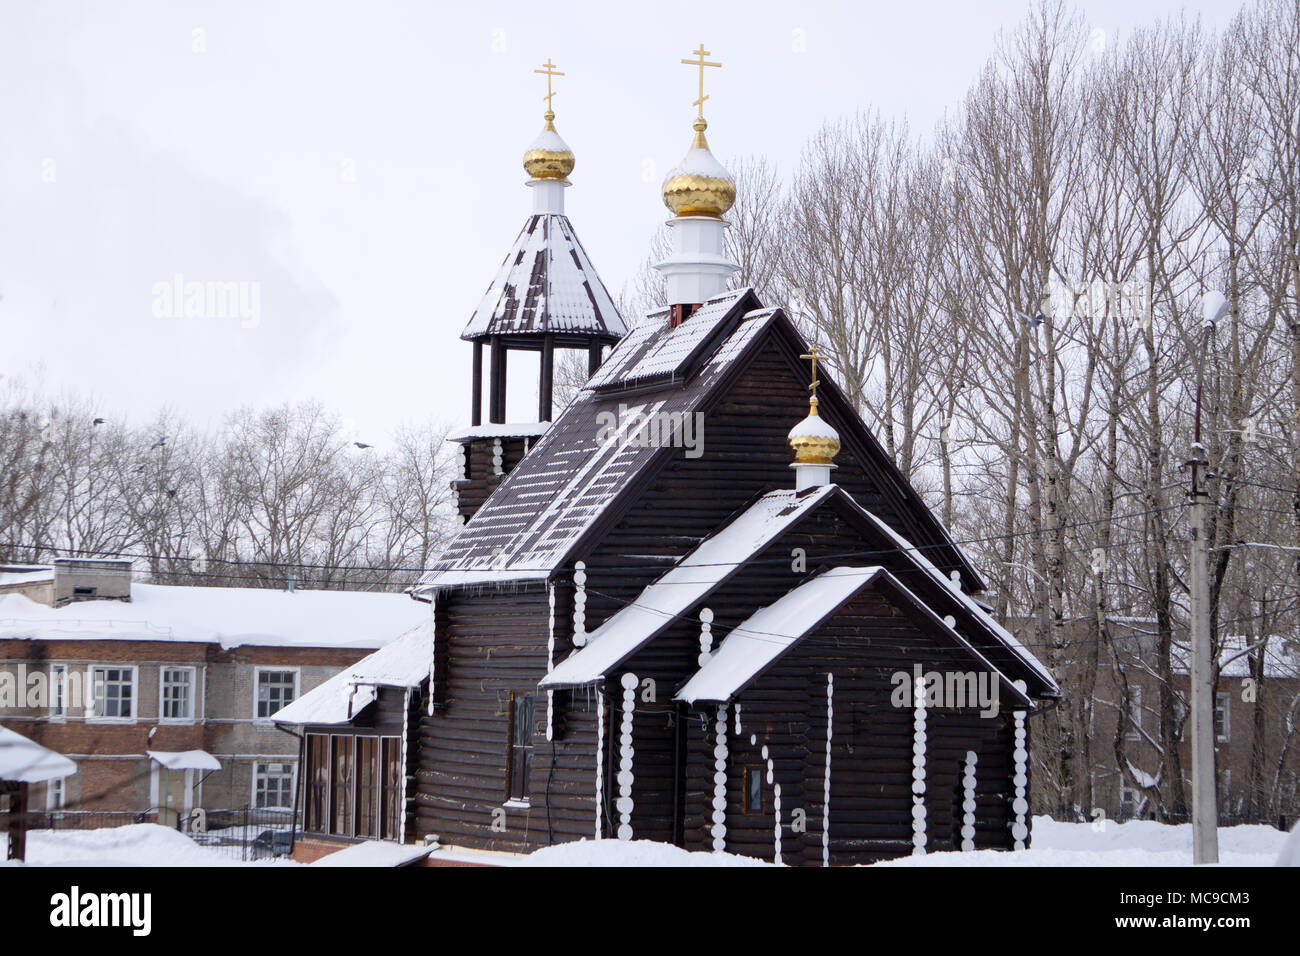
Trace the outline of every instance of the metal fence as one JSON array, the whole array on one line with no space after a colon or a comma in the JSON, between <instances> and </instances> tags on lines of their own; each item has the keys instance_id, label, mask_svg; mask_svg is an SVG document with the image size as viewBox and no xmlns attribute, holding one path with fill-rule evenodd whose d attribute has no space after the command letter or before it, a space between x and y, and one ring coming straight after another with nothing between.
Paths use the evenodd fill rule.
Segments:
<instances>
[{"instance_id":1,"label":"metal fence","mask_svg":"<svg viewBox=\"0 0 1300 956\"><path fill-rule=\"evenodd\" d=\"M289 856L296 838L292 810L245 807L236 809L198 810L181 817L173 811L163 810L161 821L158 808L142 811L44 811L28 813L28 831L44 830L59 831L110 828L142 823L160 823L188 836L197 844L231 859L248 862Z\"/></svg>"}]
</instances>

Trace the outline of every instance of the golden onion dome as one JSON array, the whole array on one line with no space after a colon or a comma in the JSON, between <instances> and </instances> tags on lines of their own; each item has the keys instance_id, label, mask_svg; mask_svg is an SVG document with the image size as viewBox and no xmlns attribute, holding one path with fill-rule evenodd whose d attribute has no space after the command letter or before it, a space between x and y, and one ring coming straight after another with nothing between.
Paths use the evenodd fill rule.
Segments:
<instances>
[{"instance_id":1,"label":"golden onion dome","mask_svg":"<svg viewBox=\"0 0 1300 956\"><path fill-rule=\"evenodd\" d=\"M698 117L693 125L696 134L690 148L681 163L667 174L662 191L664 203L675 215L684 217L695 216L720 218L733 206L736 196L735 182L728 170L711 154L704 133L708 124L703 117Z\"/></svg>"},{"instance_id":2,"label":"golden onion dome","mask_svg":"<svg viewBox=\"0 0 1300 956\"><path fill-rule=\"evenodd\" d=\"M832 465L834 457L840 449L840 441L837 431L827 422L819 416L817 399L813 398L810 403L810 414L789 431L788 442L795 455L795 464Z\"/></svg>"},{"instance_id":3,"label":"golden onion dome","mask_svg":"<svg viewBox=\"0 0 1300 956\"><path fill-rule=\"evenodd\" d=\"M543 130L536 140L529 146L523 157L523 167L532 180L566 181L575 166L575 156L556 130L554 124L555 113L548 110L545 114L546 123Z\"/></svg>"}]
</instances>

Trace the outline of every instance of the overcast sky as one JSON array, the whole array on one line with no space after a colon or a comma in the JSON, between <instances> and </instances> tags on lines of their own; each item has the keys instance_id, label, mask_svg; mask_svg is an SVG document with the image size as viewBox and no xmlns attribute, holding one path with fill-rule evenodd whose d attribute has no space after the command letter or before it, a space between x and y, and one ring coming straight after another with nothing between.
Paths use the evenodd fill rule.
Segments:
<instances>
[{"instance_id":1,"label":"overcast sky","mask_svg":"<svg viewBox=\"0 0 1300 956\"><path fill-rule=\"evenodd\" d=\"M520 155L541 128L545 80L531 71L549 57L568 75L556 81L557 127L578 157L566 203L578 234L615 297L640 267L652 233L666 217L658 182L689 146L696 74L678 62L701 42L725 65L708 76L710 144L722 160L758 154L789 171L809 134L825 121L871 106L926 130L958 102L1004 30L1024 16L1026 0L925 2L564 4L397 2L0 2L0 297L0 375L93 395L107 411L141 422L166 404L200 424L215 424L233 406L317 398L355 422L359 436L379 442L398 423L436 418L467 423L470 346L457 338L530 210ZM236 281L259 294L257 318L158 316L157 285L185 281ZM1085 18L1111 38L1184 7L1175 0L1082 0ZM1205 0L1188 6L1212 29L1226 24L1239 3ZM535 416L535 398L520 381L511 400L512 417Z\"/></svg>"}]
</instances>

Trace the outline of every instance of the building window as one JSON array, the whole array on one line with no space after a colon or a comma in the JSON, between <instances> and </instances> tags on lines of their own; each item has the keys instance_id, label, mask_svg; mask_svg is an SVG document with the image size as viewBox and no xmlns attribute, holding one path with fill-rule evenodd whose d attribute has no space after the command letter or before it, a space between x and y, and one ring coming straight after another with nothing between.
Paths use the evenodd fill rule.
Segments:
<instances>
[{"instance_id":1,"label":"building window","mask_svg":"<svg viewBox=\"0 0 1300 956\"><path fill-rule=\"evenodd\" d=\"M1214 718L1214 729L1215 739L1220 742L1227 742L1230 737L1230 712L1229 693L1220 692L1215 694Z\"/></svg>"},{"instance_id":2,"label":"building window","mask_svg":"<svg viewBox=\"0 0 1300 956\"><path fill-rule=\"evenodd\" d=\"M1129 727L1126 734L1126 738L1132 740L1140 739L1142 723L1142 687L1138 685L1130 685L1128 689L1129 715Z\"/></svg>"},{"instance_id":3,"label":"building window","mask_svg":"<svg viewBox=\"0 0 1300 956\"><path fill-rule=\"evenodd\" d=\"M511 695L512 725L508 774L509 778L509 799L513 801L527 801L529 796L529 779L533 746L534 714L534 697L530 695L517 695Z\"/></svg>"},{"instance_id":4,"label":"building window","mask_svg":"<svg viewBox=\"0 0 1300 956\"><path fill-rule=\"evenodd\" d=\"M400 838L403 779L400 738L358 734L308 734L306 750L307 785L305 798L304 831L337 836L394 840ZM293 783L291 776L283 796L291 800Z\"/></svg>"},{"instance_id":5,"label":"building window","mask_svg":"<svg viewBox=\"0 0 1300 956\"><path fill-rule=\"evenodd\" d=\"M66 804L66 782L64 777L47 781L47 796L46 807L48 811L57 811L63 809Z\"/></svg>"},{"instance_id":6,"label":"building window","mask_svg":"<svg viewBox=\"0 0 1300 956\"><path fill-rule=\"evenodd\" d=\"M1120 810L1121 820L1127 820L1132 818L1137 814L1139 795L1138 790L1122 782L1120 790Z\"/></svg>"},{"instance_id":7,"label":"building window","mask_svg":"<svg viewBox=\"0 0 1300 956\"><path fill-rule=\"evenodd\" d=\"M291 808L293 804L294 776L294 764L288 763L257 762L254 771L254 806L259 809L276 808Z\"/></svg>"},{"instance_id":8,"label":"building window","mask_svg":"<svg viewBox=\"0 0 1300 956\"><path fill-rule=\"evenodd\" d=\"M161 671L160 702L160 719L170 721L193 721L195 712L195 697L196 669L192 667L164 667Z\"/></svg>"},{"instance_id":9,"label":"building window","mask_svg":"<svg viewBox=\"0 0 1300 956\"><path fill-rule=\"evenodd\" d=\"M295 699L297 695L297 682L298 674L296 670L276 670L259 668L256 672L256 707L255 714L258 719L268 719Z\"/></svg>"},{"instance_id":10,"label":"building window","mask_svg":"<svg viewBox=\"0 0 1300 956\"><path fill-rule=\"evenodd\" d=\"M743 779L743 812L748 813L761 813L763 809L763 792L764 768L759 765L751 765L744 768Z\"/></svg>"},{"instance_id":11,"label":"building window","mask_svg":"<svg viewBox=\"0 0 1300 956\"><path fill-rule=\"evenodd\" d=\"M67 698L68 690L68 668L66 664L52 664L50 670L50 699L49 718L63 718L67 716L68 702Z\"/></svg>"},{"instance_id":12,"label":"building window","mask_svg":"<svg viewBox=\"0 0 1300 956\"><path fill-rule=\"evenodd\" d=\"M91 717L99 719L130 719L135 717L135 696L134 692L135 678L135 667L126 667L97 666L92 669L92 678L93 688Z\"/></svg>"}]
</instances>

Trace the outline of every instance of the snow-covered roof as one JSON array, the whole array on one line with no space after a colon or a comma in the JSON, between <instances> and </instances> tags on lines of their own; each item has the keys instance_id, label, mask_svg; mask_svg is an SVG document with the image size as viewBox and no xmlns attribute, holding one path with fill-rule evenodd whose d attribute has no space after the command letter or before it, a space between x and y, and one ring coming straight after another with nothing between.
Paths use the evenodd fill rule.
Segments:
<instances>
[{"instance_id":1,"label":"snow-covered roof","mask_svg":"<svg viewBox=\"0 0 1300 956\"><path fill-rule=\"evenodd\" d=\"M402 594L376 592L192 587L132 584L132 601L85 601L52 608L17 594L0 595L0 639L65 640L137 640L215 643L227 648L240 645L363 649L380 647L427 616L427 608Z\"/></svg>"},{"instance_id":2,"label":"snow-covered roof","mask_svg":"<svg viewBox=\"0 0 1300 956\"><path fill-rule=\"evenodd\" d=\"M272 716L274 722L292 724L345 724L375 698L376 687L386 686L402 688L418 686L428 673L432 652L432 628L427 606L418 605L423 609L424 621L401 635L382 648L341 671L290 703Z\"/></svg>"},{"instance_id":3,"label":"snow-covered roof","mask_svg":"<svg viewBox=\"0 0 1300 956\"><path fill-rule=\"evenodd\" d=\"M15 586L50 582L54 581L54 569L50 566L8 566L0 570L0 588Z\"/></svg>"},{"instance_id":4,"label":"snow-covered roof","mask_svg":"<svg viewBox=\"0 0 1300 956\"><path fill-rule=\"evenodd\" d=\"M721 702L729 700L799 640L817 627L864 587L875 582L887 582L890 589L927 617L932 626L940 627L985 669L998 676L1008 691L1018 700L1028 703L1028 699L1014 686L1013 682L952 626L942 620L882 566L836 567L800 585L770 605L759 610L729 632L713 655L683 686L675 698L692 704L698 701Z\"/></svg>"},{"instance_id":5,"label":"snow-covered roof","mask_svg":"<svg viewBox=\"0 0 1300 956\"><path fill-rule=\"evenodd\" d=\"M789 489L768 493L700 545L588 636L589 643L557 666L539 685L544 687L573 686L600 679L665 629L674 619L697 604L742 566L834 492L836 486L826 485L801 494Z\"/></svg>"},{"instance_id":6,"label":"snow-covered roof","mask_svg":"<svg viewBox=\"0 0 1300 956\"><path fill-rule=\"evenodd\" d=\"M183 770L187 769L204 770L221 770L220 764L214 756L202 750L192 750L180 752L171 752L147 750L147 755L152 759L168 770Z\"/></svg>"},{"instance_id":7,"label":"snow-covered roof","mask_svg":"<svg viewBox=\"0 0 1300 956\"><path fill-rule=\"evenodd\" d=\"M738 290L713 299L687 320L720 327L730 318L739 322L728 341L712 355L688 384L638 399L598 394L588 385L564 411L448 545L416 589L543 579L560 566L590 527L659 456L673 451L629 440L627 432L653 413L693 412L707 399L712 384L725 373L773 318L773 311L736 314L746 303L756 301L748 290ZM626 426L603 435L598 421L606 411ZM605 365L618 364L629 344L627 337L612 352ZM619 416L620 406L626 406L628 416Z\"/></svg>"},{"instance_id":8,"label":"snow-covered roof","mask_svg":"<svg viewBox=\"0 0 1300 956\"><path fill-rule=\"evenodd\" d=\"M467 427L448 436L448 441L467 441L478 438L533 437L540 437L551 426L549 421L530 423L493 423Z\"/></svg>"},{"instance_id":9,"label":"snow-covered roof","mask_svg":"<svg viewBox=\"0 0 1300 956\"><path fill-rule=\"evenodd\" d=\"M429 845L415 845L376 840L371 840L350 845L336 852L330 853L310 865L317 867L399 867L413 865L430 855L434 847Z\"/></svg>"},{"instance_id":10,"label":"snow-covered roof","mask_svg":"<svg viewBox=\"0 0 1300 956\"><path fill-rule=\"evenodd\" d=\"M76 772L76 765L72 760L0 725L0 780L33 783L70 776Z\"/></svg>"},{"instance_id":11,"label":"snow-covered roof","mask_svg":"<svg viewBox=\"0 0 1300 956\"><path fill-rule=\"evenodd\" d=\"M836 567L795 588L770 605L756 612L728 634L709 660L686 682L676 698L693 704L696 700L726 701L802 637L817 626L861 588L879 576L888 573L881 567Z\"/></svg>"},{"instance_id":12,"label":"snow-covered roof","mask_svg":"<svg viewBox=\"0 0 1300 956\"><path fill-rule=\"evenodd\" d=\"M625 324L565 215L554 213L531 214L460 338L469 340L489 335L511 335L549 333L575 333L601 336L613 340L627 332Z\"/></svg>"}]
</instances>

